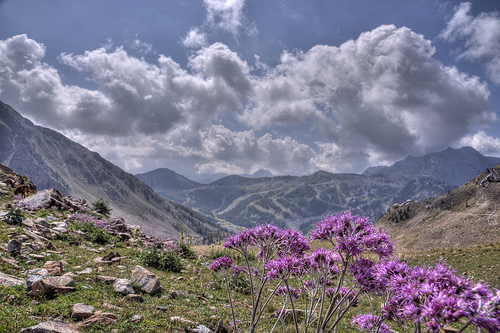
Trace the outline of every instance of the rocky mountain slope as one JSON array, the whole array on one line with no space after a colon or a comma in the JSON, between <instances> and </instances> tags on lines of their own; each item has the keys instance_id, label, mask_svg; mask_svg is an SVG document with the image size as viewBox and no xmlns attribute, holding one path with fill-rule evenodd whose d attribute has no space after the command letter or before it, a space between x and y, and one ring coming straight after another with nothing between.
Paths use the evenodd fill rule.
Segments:
<instances>
[{"instance_id":1,"label":"rocky mountain slope","mask_svg":"<svg viewBox=\"0 0 500 333\"><path fill-rule=\"evenodd\" d=\"M251 178L232 175L220 179L209 184L198 184L168 169L159 169L136 176L147 184L163 197L167 199L189 207L215 221L247 227L260 223L272 222L281 226L285 225L307 231L311 223L316 221L326 214L347 210L370 217L375 221L394 203L402 203L408 200L421 200L444 193L458 186L454 185L469 179L488 168L500 163L500 158L485 157L472 148L465 147L460 149L447 149L441 152L417 157L410 157L389 167L376 167L367 169L363 174L332 174L324 171L320 171L312 175L300 177L286 176Z\"/></svg>"},{"instance_id":2,"label":"rocky mountain slope","mask_svg":"<svg viewBox=\"0 0 500 333\"><path fill-rule=\"evenodd\" d=\"M398 249L407 251L454 247L460 248L475 245L482 245L497 242L500 238L500 164L482 173L458 188L444 194L418 202L411 202L399 207L395 207L382 216L376 224L388 232L396 242Z\"/></svg>"},{"instance_id":3,"label":"rocky mountain slope","mask_svg":"<svg viewBox=\"0 0 500 333\"><path fill-rule=\"evenodd\" d=\"M137 178L101 157L98 153L93 152L55 131L35 125L4 103L0 102L0 162L37 183L38 189L56 188L63 194L86 199L89 203L101 197L109 201L113 209L113 216L123 216L132 224L140 225L146 233L167 236L177 236L180 232L187 233L194 237L204 237L212 239L223 232L220 228L189 209L165 200Z\"/></svg>"}]
</instances>

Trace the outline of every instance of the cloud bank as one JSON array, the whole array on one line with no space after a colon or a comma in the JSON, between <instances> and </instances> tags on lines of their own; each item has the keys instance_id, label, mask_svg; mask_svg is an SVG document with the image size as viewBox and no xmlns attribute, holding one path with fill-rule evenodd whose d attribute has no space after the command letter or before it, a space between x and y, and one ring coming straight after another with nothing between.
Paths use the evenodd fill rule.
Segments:
<instances>
[{"instance_id":1,"label":"cloud bank","mask_svg":"<svg viewBox=\"0 0 500 333\"><path fill-rule=\"evenodd\" d=\"M419 154L442 149L457 143L480 140L480 132L471 137L476 128L496 120L495 115L487 111L489 91L486 83L451 66L446 66L433 58L435 50L431 42L406 27L381 26L339 46L318 45L307 51L283 51L278 66L270 67L261 63L249 64L222 42L206 46L189 55L185 68L166 55L159 55L154 63L131 56L123 46L113 50L102 48L78 54L60 54L60 64L86 77L95 88L90 89L68 84L55 68L43 62L46 47L23 34L0 41L0 98L39 123L56 129L132 172L147 171L157 167L170 167L187 175L197 173L251 173L259 169L266 169L276 174L305 174L321 169L333 172L359 172L369 165L392 162L409 154ZM207 10L212 7L214 23L235 26L244 1L206 1ZM231 7L227 17L216 11L229 3Z\"/></svg>"}]
</instances>

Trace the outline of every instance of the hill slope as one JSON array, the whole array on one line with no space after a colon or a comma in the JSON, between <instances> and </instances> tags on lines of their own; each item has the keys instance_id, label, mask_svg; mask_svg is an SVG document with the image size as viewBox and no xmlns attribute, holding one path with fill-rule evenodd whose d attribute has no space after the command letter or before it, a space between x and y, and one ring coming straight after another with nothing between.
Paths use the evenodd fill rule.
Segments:
<instances>
[{"instance_id":1,"label":"hill slope","mask_svg":"<svg viewBox=\"0 0 500 333\"><path fill-rule=\"evenodd\" d=\"M476 245L480 245L497 242L500 237L500 165L489 169L460 187L442 195L419 202L413 202L391 210L381 217L376 224L392 235L397 244L399 250L426 250L445 247L466 247Z\"/></svg>"},{"instance_id":2,"label":"hill slope","mask_svg":"<svg viewBox=\"0 0 500 333\"><path fill-rule=\"evenodd\" d=\"M165 236L176 236L181 232L188 233L195 237L205 236L212 238L221 233L221 229L198 214L178 205L168 202L156 194L152 189L132 175L79 144L70 140L56 131L35 125L4 103L0 102L0 162L19 173L27 176L37 184L38 189L55 188L66 194L83 198L90 202L101 197L109 201L113 209L113 215L126 217L128 224L139 224L146 233Z\"/></svg>"}]
</instances>

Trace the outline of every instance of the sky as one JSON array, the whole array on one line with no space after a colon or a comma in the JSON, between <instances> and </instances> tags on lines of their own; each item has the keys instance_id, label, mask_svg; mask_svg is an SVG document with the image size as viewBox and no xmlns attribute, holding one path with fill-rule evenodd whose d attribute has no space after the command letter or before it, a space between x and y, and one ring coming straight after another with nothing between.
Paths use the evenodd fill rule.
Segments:
<instances>
[{"instance_id":1,"label":"sky","mask_svg":"<svg viewBox=\"0 0 500 333\"><path fill-rule=\"evenodd\" d=\"M410 155L418 156L452 147L472 146L484 155L500 157L500 0L480 0L469 2L434 0L189 0L169 1L95 0L77 1L51 0L0 0L0 99L37 124L55 129L133 174L165 167L198 181L214 174L250 174L262 169L277 175L310 175L318 170L358 173L373 165L389 165Z\"/></svg>"}]
</instances>

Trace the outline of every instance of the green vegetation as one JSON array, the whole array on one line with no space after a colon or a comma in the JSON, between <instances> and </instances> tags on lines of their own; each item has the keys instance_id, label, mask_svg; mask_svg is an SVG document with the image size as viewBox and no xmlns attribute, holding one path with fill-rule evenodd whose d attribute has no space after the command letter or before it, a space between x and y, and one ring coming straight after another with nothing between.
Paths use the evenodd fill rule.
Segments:
<instances>
[{"instance_id":1,"label":"green vegetation","mask_svg":"<svg viewBox=\"0 0 500 333\"><path fill-rule=\"evenodd\" d=\"M98 199L92 203L93 210L98 213L104 216L105 217L109 217L112 210L110 206L108 201L107 201L102 198L100 198Z\"/></svg>"}]
</instances>

